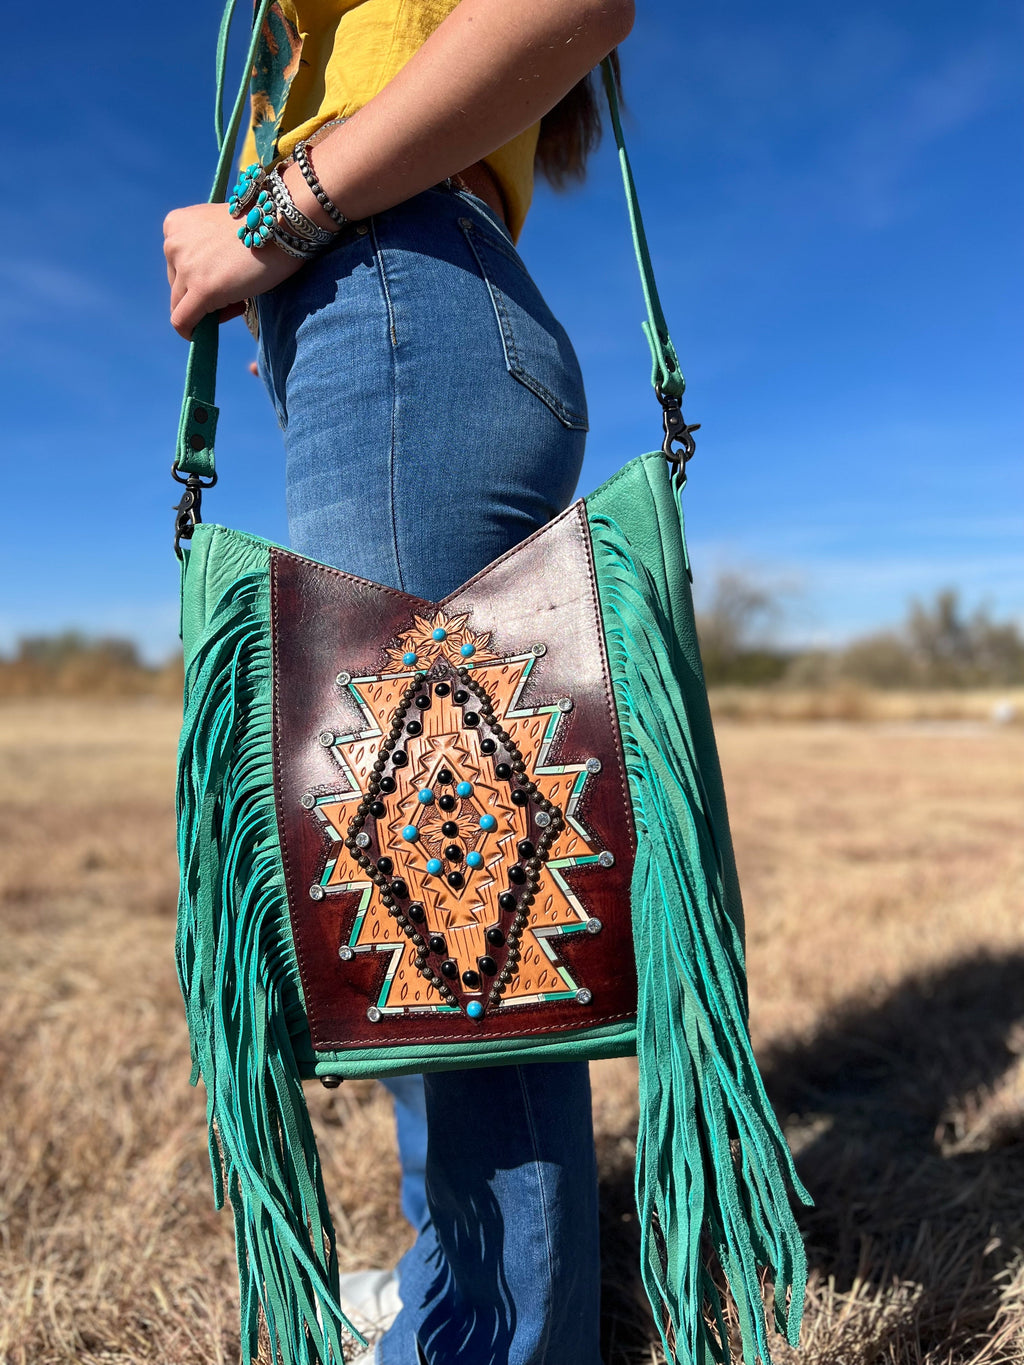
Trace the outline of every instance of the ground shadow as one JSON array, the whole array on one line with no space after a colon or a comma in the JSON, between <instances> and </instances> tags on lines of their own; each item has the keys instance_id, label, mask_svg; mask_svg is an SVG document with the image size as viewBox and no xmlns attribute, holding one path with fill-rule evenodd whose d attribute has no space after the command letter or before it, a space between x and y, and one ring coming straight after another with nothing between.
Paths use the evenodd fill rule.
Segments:
<instances>
[{"instance_id":1,"label":"ground shadow","mask_svg":"<svg viewBox=\"0 0 1024 1365\"><path fill-rule=\"evenodd\" d=\"M999 1303L998 1275L1024 1243L1024 1112L989 1101L992 1089L1019 1058L1014 1032L1024 1018L1024 954L977 956L909 977L874 998L838 1009L813 1039L763 1052L760 1061L768 1092L794 1144L800 1174L816 1199L816 1207L801 1214L810 1266L845 1290L857 1279L879 1289L900 1278L921 1285L911 1328L921 1351L941 1348L944 1360L968 1359L990 1328ZM651 1321L639 1311L644 1299L638 1268L639 1237L633 1210L631 1162L611 1150L602 1154L606 1278L604 1312L605 1365L637 1365L650 1360Z\"/></svg>"}]
</instances>

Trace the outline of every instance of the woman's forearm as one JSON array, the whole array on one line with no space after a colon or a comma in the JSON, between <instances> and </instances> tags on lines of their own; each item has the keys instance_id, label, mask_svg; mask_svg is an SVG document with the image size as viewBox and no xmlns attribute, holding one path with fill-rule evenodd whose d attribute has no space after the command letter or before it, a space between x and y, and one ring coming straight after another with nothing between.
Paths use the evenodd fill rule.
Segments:
<instances>
[{"instance_id":1,"label":"woman's forearm","mask_svg":"<svg viewBox=\"0 0 1024 1365\"><path fill-rule=\"evenodd\" d=\"M382 91L318 144L314 153L318 178L331 200L351 219L360 219L389 208L481 159L537 121L629 32L633 19L633 0L462 0ZM290 167L284 178L299 207L326 228L334 226L305 185L297 167Z\"/></svg>"}]
</instances>

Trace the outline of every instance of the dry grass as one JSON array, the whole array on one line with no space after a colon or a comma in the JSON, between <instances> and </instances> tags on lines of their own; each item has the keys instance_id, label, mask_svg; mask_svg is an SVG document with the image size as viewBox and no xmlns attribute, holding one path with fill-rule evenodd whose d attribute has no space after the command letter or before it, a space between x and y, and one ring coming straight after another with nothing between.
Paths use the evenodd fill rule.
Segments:
<instances>
[{"instance_id":1,"label":"dry grass","mask_svg":"<svg viewBox=\"0 0 1024 1365\"><path fill-rule=\"evenodd\" d=\"M816 1365L1023 1365L1024 1348L1024 943L1021 930L1023 735L1015 727L767 724L750 721L719 726L747 904L753 1026L766 1077L818 1206L804 1217L813 1281L801 1360ZM0 1359L7 1365L211 1365L236 1359L236 1297L229 1220L212 1213L202 1095L187 1088L187 1046L172 965L174 874L171 798L175 710L162 705L53 702L0 707L0 828L4 946L0 1006ZM309 1087L347 1267L389 1263L408 1240L399 1211L388 1105L378 1086L348 1083L337 1093ZM631 1184L634 1079L630 1062L595 1066L595 1102L604 1198L606 1365L650 1365L659 1358L636 1274ZM798 1358L782 1346L781 1365Z\"/></svg>"},{"instance_id":2,"label":"dry grass","mask_svg":"<svg viewBox=\"0 0 1024 1365\"><path fill-rule=\"evenodd\" d=\"M716 719L743 721L822 721L911 723L956 721L985 724L1024 726L1024 691L1021 687L908 690L872 688L853 682L841 682L826 686L802 688L783 684L768 686L720 686L711 689L711 700Z\"/></svg>"}]
</instances>

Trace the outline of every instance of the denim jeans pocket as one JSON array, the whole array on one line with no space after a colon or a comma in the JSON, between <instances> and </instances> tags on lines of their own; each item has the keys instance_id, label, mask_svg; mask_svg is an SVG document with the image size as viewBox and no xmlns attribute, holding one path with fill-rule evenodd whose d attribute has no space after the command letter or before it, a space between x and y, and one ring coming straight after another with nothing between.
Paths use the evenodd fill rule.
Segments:
<instances>
[{"instance_id":1,"label":"denim jeans pocket","mask_svg":"<svg viewBox=\"0 0 1024 1365\"><path fill-rule=\"evenodd\" d=\"M585 394L577 357L565 331L550 312L530 274L510 243L469 217L461 217L458 224L466 238L491 297L509 374L543 401L565 427L588 431Z\"/></svg>"}]
</instances>

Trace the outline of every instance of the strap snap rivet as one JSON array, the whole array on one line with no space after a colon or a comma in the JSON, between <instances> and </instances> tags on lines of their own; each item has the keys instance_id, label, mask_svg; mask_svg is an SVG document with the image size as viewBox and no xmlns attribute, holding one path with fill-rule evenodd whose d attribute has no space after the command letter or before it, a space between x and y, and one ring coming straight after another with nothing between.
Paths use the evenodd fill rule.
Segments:
<instances>
[{"instance_id":1,"label":"strap snap rivet","mask_svg":"<svg viewBox=\"0 0 1024 1365\"><path fill-rule=\"evenodd\" d=\"M577 1002L582 1005L587 1005L591 1003L593 998L591 990L585 987L577 990L575 998Z\"/></svg>"},{"instance_id":2,"label":"strap snap rivet","mask_svg":"<svg viewBox=\"0 0 1024 1365\"><path fill-rule=\"evenodd\" d=\"M603 850L598 856L597 860L599 865L606 868L613 866L615 862L615 856L610 850Z\"/></svg>"},{"instance_id":3,"label":"strap snap rivet","mask_svg":"<svg viewBox=\"0 0 1024 1365\"><path fill-rule=\"evenodd\" d=\"M531 651L534 656L539 657L543 656L547 651L547 647L544 643L538 642L531 645Z\"/></svg>"},{"instance_id":4,"label":"strap snap rivet","mask_svg":"<svg viewBox=\"0 0 1024 1365\"><path fill-rule=\"evenodd\" d=\"M333 1076L320 1077L322 1086L327 1089L332 1089L339 1088L342 1083L342 1078Z\"/></svg>"},{"instance_id":5,"label":"strap snap rivet","mask_svg":"<svg viewBox=\"0 0 1024 1365\"><path fill-rule=\"evenodd\" d=\"M589 757L585 763L585 770L590 774L595 774L600 772L602 768L602 761L596 757Z\"/></svg>"},{"instance_id":6,"label":"strap snap rivet","mask_svg":"<svg viewBox=\"0 0 1024 1365\"><path fill-rule=\"evenodd\" d=\"M601 920L595 917L587 919L585 927L587 933L594 934L601 932L603 925Z\"/></svg>"},{"instance_id":7,"label":"strap snap rivet","mask_svg":"<svg viewBox=\"0 0 1024 1365\"><path fill-rule=\"evenodd\" d=\"M536 812L534 818L536 824L542 828L546 828L551 822L551 817L549 813L543 810Z\"/></svg>"},{"instance_id":8,"label":"strap snap rivet","mask_svg":"<svg viewBox=\"0 0 1024 1365\"><path fill-rule=\"evenodd\" d=\"M573 708L574 704L572 699L567 697L558 699L556 706L558 710L564 713L570 712Z\"/></svg>"},{"instance_id":9,"label":"strap snap rivet","mask_svg":"<svg viewBox=\"0 0 1024 1365\"><path fill-rule=\"evenodd\" d=\"M374 1023L380 1022L383 1016L381 1010L375 1006L371 1006L366 1012L366 1016L369 1022Z\"/></svg>"},{"instance_id":10,"label":"strap snap rivet","mask_svg":"<svg viewBox=\"0 0 1024 1365\"><path fill-rule=\"evenodd\" d=\"M196 407L193 411L193 420L201 424L206 422L208 419L208 413L206 409L202 407Z\"/></svg>"},{"instance_id":11,"label":"strap snap rivet","mask_svg":"<svg viewBox=\"0 0 1024 1365\"><path fill-rule=\"evenodd\" d=\"M339 958L344 961L351 961L354 957L354 951L351 946L345 944L339 947L338 954Z\"/></svg>"},{"instance_id":12,"label":"strap snap rivet","mask_svg":"<svg viewBox=\"0 0 1024 1365\"><path fill-rule=\"evenodd\" d=\"M206 446L206 440L200 433L194 433L189 436L189 444L191 449L196 452L203 450Z\"/></svg>"},{"instance_id":13,"label":"strap snap rivet","mask_svg":"<svg viewBox=\"0 0 1024 1365\"><path fill-rule=\"evenodd\" d=\"M305 793L300 799L300 804L304 809L309 810L314 808L316 804L316 796L312 793Z\"/></svg>"},{"instance_id":14,"label":"strap snap rivet","mask_svg":"<svg viewBox=\"0 0 1024 1365\"><path fill-rule=\"evenodd\" d=\"M356 845L361 848L366 848L370 843L370 835L364 831L360 831L355 838Z\"/></svg>"},{"instance_id":15,"label":"strap snap rivet","mask_svg":"<svg viewBox=\"0 0 1024 1365\"><path fill-rule=\"evenodd\" d=\"M330 747L334 745L335 741L335 736L333 732L325 730L320 732L318 739L320 744L324 747Z\"/></svg>"},{"instance_id":16,"label":"strap snap rivet","mask_svg":"<svg viewBox=\"0 0 1024 1365\"><path fill-rule=\"evenodd\" d=\"M359 236L365 236L369 231L368 225L364 223L357 224L356 231Z\"/></svg>"},{"instance_id":17,"label":"strap snap rivet","mask_svg":"<svg viewBox=\"0 0 1024 1365\"><path fill-rule=\"evenodd\" d=\"M324 899L325 895L325 891L322 885L315 883L309 887L309 897L314 901L320 901Z\"/></svg>"},{"instance_id":18,"label":"strap snap rivet","mask_svg":"<svg viewBox=\"0 0 1024 1365\"><path fill-rule=\"evenodd\" d=\"M343 671L337 675L335 681L337 686L344 687L348 685L351 681L351 673Z\"/></svg>"}]
</instances>

